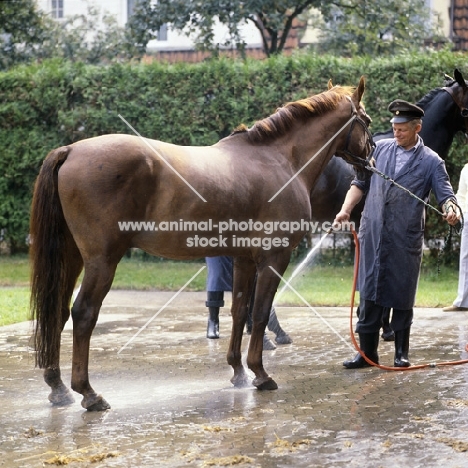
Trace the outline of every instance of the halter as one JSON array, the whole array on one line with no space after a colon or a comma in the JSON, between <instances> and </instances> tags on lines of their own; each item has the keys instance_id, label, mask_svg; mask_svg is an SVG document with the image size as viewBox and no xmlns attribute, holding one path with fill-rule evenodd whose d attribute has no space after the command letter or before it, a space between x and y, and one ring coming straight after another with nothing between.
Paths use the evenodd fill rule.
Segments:
<instances>
[{"instance_id":1,"label":"halter","mask_svg":"<svg viewBox=\"0 0 468 468\"><path fill-rule=\"evenodd\" d=\"M464 103L459 100L457 95L456 94L453 89L453 87L450 87L446 86L448 87L444 87L441 89L445 91L449 94L456 105L460 110L460 114L463 119L464 119L465 125L465 136L468 142L468 108L465 107Z\"/></svg>"},{"instance_id":2,"label":"halter","mask_svg":"<svg viewBox=\"0 0 468 468\"><path fill-rule=\"evenodd\" d=\"M370 165L375 147L375 143L372 135L367 125L361 117L359 117L358 112L354 103L348 95L347 98L351 104L351 115L354 117L347 135L344 149L339 151L339 152L344 154L349 159L351 164L361 168L365 168ZM364 130L367 135L368 143L371 149L370 150L368 156L364 158L351 152L348 148L349 148L352 136L356 123L360 125Z\"/></svg>"}]
</instances>

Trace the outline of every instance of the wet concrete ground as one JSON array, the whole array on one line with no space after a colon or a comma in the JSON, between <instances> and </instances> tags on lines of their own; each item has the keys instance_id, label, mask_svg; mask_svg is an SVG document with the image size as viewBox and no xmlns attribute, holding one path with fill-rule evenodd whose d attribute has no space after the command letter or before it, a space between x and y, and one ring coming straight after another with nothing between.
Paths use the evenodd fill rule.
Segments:
<instances>
[{"instance_id":1,"label":"wet concrete ground","mask_svg":"<svg viewBox=\"0 0 468 468\"><path fill-rule=\"evenodd\" d=\"M377 369L345 370L341 362L355 354L349 346L349 310L345 308L320 308L316 309L347 342L343 342L311 309L304 307L277 307L277 315L295 342L264 353L265 368L280 386L277 391L259 392L254 388L234 389L229 381L233 373L225 358L231 324L228 307L221 310L221 340L205 339L206 318L205 293L182 293L149 324L122 352L117 353L171 297L173 293L111 291L105 301L92 341L90 372L91 384L111 403L112 409L103 413L89 413L81 408L79 394L74 404L63 408L52 407L47 400L48 389L28 347L31 325L26 323L0 328L0 467L37 467L67 464L72 467L198 467L221 466L272 467L468 467L468 365L442 367L402 372L390 372ZM468 313L444 313L439 309L416 309L412 332L410 360L413 364L468 359L464 348L468 340ZM71 351L71 324L67 324L62 341L62 372L65 383L70 381ZM381 364L393 365L393 343L380 342ZM245 335L243 350L247 347L248 339Z\"/></svg>"}]
</instances>

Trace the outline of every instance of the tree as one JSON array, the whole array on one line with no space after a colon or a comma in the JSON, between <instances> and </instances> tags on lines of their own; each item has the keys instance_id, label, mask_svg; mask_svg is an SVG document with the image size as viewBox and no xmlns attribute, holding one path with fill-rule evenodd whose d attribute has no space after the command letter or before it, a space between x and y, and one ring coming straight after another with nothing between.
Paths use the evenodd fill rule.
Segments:
<instances>
[{"instance_id":1,"label":"tree","mask_svg":"<svg viewBox=\"0 0 468 468\"><path fill-rule=\"evenodd\" d=\"M48 28L47 18L38 11L34 0L12 0L0 2L0 18L2 18L0 25L0 69L5 69L16 63L27 62L36 55L38 49L46 37Z\"/></svg>"},{"instance_id":2,"label":"tree","mask_svg":"<svg viewBox=\"0 0 468 468\"><path fill-rule=\"evenodd\" d=\"M321 39L318 49L322 51L336 53L343 56L366 55L372 56L393 55L409 49L423 48L426 41L442 35L438 33L439 18L432 13L424 0L342 0L338 2L330 3L322 8L323 21Z\"/></svg>"},{"instance_id":3,"label":"tree","mask_svg":"<svg viewBox=\"0 0 468 468\"><path fill-rule=\"evenodd\" d=\"M81 61L87 63L99 63L132 58L138 53L132 44L136 41L127 37L128 31L124 28L118 27L116 19L94 6L89 6L86 15L78 15L70 16L59 22L54 20L36 8L35 0L12 0L0 3L0 16L3 20L0 24L0 70L9 68L17 64L54 57L59 57L74 61Z\"/></svg>"},{"instance_id":4,"label":"tree","mask_svg":"<svg viewBox=\"0 0 468 468\"><path fill-rule=\"evenodd\" d=\"M150 39L157 37L158 31L163 24L169 23L171 29L181 31L194 38L198 47L204 49L216 49L222 46L234 46L241 51L245 49L245 42L241 36L240 27L249 22L255 25L261 35L264 51L267 56L278 54L283 50L295 20L312 7L320 5L320 0L249 0L241 1L221 0L159 0L156 4L151 0L140 0L134 14L129 21L129 26L141 49L145 48ZM228 38L223 44L214 44L214 27L217 21L228 28Z\"/></svg>"},{"instance_id":5,"label":"tree","mask_svg":"<svg viewBox=\"0 0 468 468\"><path fill-rule=\"evenodd\" d=\"M88 5L87 14L76 15L70 16L59 22L55 21L50 21L47 38L42 42L41 49L36 56L40 58L61 57L71 61L80 61L95 64L132 58L135 52L131 47L131 41L127 41L125 28L119 27L117 21L113 16L101 11L97 6Z\"/></svg>"}]
</instances>

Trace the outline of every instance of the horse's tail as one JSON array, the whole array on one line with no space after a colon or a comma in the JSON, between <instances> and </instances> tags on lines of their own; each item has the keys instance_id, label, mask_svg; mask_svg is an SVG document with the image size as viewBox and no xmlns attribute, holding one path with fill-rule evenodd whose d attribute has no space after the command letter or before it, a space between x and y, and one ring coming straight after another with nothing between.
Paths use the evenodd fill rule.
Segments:
<instances>
[{"instance_id":1,"label":"horse's tail","mask_svg":"<svg viewBox=\"0 0 468 468\"><path fill-rule=\"evenodd\" d=\"M61 147L51 151L45 159L35 184L31 209L30 228L31 247L30 251L31 273L31 292L30 303L32 320L36 320L34 332L34 341L36 352L36 365L42 368L53 366L58 366L60 349L60 337L63 326L62 319L62 311L64 306L68 307L66 295L68 274L66 257L70 242L74 242L67 227L58 193L58 170L67 158L70 150L68 147Z\"/></svg>"}]
</instances>

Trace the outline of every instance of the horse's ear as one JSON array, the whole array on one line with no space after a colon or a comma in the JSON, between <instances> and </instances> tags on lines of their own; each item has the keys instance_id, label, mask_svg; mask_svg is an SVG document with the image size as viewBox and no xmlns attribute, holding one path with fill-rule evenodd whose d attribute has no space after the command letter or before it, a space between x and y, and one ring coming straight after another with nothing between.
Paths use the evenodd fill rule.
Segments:
<instances>
[{"instance_id":1,"label":"horse's ear","mask_svg":"<svg viewBox=\"0 0 468 468\"><path fill-rule=\"evenodd\" d=\"M455 69L454 73L455 79L459 85L463 88L466 88L467 86L462 74L461 73L458 69Z\"/></svg>"},{"instance_id":2,"label":"horse's ear","mask_svg":"<svg viewBox=\"0 0 468 468\"><path fill-rule=\"evenodd\" d=\"M364 93L365 87L365 80L364 76L361 76L359 84L354 93L355 94L353 94L357 101L358 102L360 102L362 97Z\"/></svg>"},{"instance_id":3,"label":"horse's ear","mask_svg":"<svg viewBox=\"0 0 468 468\"><path fill-rule=\"evenodd\" d=\"M447 81L454 81L454 79L450 76L448 74L444 73L444 80Z\"/></svg>"},{"instance_id":4,"label":"horse's ear","mask_svg":"<svg viewBox=\"0 0 468 468\"><path fill-rule=\"evenodd\" d=\"M332 79L329 79L328 84L328 89L329 91L332 87L333 89Z\"/></svg>"}]
</instances>

